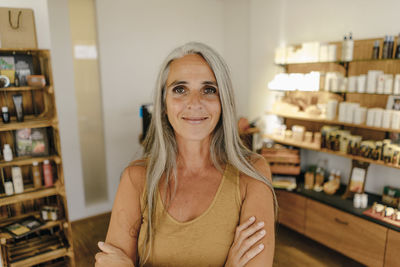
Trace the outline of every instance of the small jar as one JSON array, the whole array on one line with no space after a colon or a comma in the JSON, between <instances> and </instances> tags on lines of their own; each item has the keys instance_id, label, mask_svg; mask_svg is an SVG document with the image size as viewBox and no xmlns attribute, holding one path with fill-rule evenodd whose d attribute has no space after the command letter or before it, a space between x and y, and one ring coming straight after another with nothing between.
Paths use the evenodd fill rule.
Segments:
<instances>
[{"instance_id":1,"label":"small jar","mask_svg":"<svg viewBox=\"0 0 400 267\"><path fill-rule=\"evenodd\" d=\"M368 195L364 193L365 194L361 194L361 208L365 209L366 208L368 207Z\"/></svg>"},{"instance_id":2,"label":"small jar","mask_svg":"<svg viewBox=\"0 0 400 267\"><path fill-rule=\"evenodd\" d=\"M354 196L353 200L353 204L354 208L360 208L361 206L361 194L357 193Z\"/></svg>"},{"instance_id":3,"label":"small jar","mask_svg":"<svg viewBox=\"0 0 400 267\"><path fill-rule=\"evenodd\" d=\"M9 123L10 121L9 111L7 106L3 106L2 109L2 117L3 123Z\"/></svg>"}]
</instances>

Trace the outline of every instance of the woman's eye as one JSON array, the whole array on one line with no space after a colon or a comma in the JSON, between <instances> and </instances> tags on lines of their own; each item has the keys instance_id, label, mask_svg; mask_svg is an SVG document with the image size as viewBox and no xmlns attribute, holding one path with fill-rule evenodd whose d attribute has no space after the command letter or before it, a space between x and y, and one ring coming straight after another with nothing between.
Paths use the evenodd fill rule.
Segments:
<instances>
[{"instance_id":1,"label":"woman's eye","mask_svg":"<svg viewBox=\"0 0 400 267\"><path fill-rule=\"evenodd\" d=\"M179 86L172 89L172 90L174 93L181 94L185 93L185 91L184 87Z\"/></svg>"},{"instance_id":2,"label":"woman's eye","mask_svg":"<svg viewBox=\"0 0 400 267\"><path fill-rule=\"evenodd\" d=\"M216 88L212 87L208 87L204 89L204 93L207 94L215 94L217 92Z\"/></svg>"}]
</instances>

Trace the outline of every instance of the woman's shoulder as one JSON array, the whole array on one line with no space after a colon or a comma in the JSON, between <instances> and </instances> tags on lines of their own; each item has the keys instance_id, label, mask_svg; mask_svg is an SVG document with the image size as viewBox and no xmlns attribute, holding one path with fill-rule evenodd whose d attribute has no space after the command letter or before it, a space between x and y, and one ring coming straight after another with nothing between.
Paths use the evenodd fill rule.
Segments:
<instances>
[{"instance_id":1,"label":"woman's shoulder","mask_svg":"<svg viewBox=\"0 0 400 267\"><path fill-rule=\"evenodd\" d=\"M139 159L141 160L136 160L131 162L124 170L122 174L121 179L129 179L129 180L135 189L139 191L140 194L142 194L144 190L146 182L146 171L147 161L144 159Z\"/></svg>"}]
</instances>

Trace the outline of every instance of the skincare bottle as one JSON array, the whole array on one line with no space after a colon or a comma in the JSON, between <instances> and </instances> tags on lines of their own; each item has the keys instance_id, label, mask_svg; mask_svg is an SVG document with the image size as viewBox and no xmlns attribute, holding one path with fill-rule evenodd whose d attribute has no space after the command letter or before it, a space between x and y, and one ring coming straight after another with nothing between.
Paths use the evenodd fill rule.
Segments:
<instances>
[{"instance_id":1,"label":"skincare bottle","mask_svg":"<svg viewBox=\"0 0 400 267\"><path fill-rule=\"evenodd\" d=\"M52 167L51 166L48 159L43 162L43 167L44 185L47 187L49 187L53 185Z\"/></svg>"},{"instance_id":2,"label":"skincare bottle","mask_svg":"<svg viewBox=\"0 0 400 267\"><path fill-rule=\"evenodd\" d=\"M11 179L9 178L5 178L4 180L4 184L5 194L8 195L13 195L14 193L13 183Z\"/></svg>"},{"instance_id":3,"label":"skincare bottle","mask_svg":"<svg viewBox=\"0 0 400 267\"><path fill-rule=\"evenodd\" d=\"M347 44L347 36L345 35L342 42L342 52L341 57L342 61L346 61L345 58L346 60L346 56L347 48L346 50Z\"/></svg>"},{"instance_id":4,"label":"skincare bottle","mask_svg":"<svg viewBox=\"0 0 400 267\"><path fill-rule=\"evenodd\" d=\"M8 123L10 122L10 118L8 108L7 106L3 106L2 109L2 117L3 123Z\"/></svg>"},{"instance_id":5,"label":"skincare bottle","mask_svg":"<svg viewBox=\"0 0 400 267\"><path fill-rule=\"evenodd\" d=\"M374 45L372 53L372 59L379 59L379 42L378 40L374 42Z\"/></svg>"},{"instance_id":6,"label":"skincare bottle","mask_svg":"<svg viewBox=\"0 0 400 267\"><path fill-rule=\"evenodd\" d=\"M13 156L12 151L9 145L10 144L4 144L3 152L3 156L5 161L11 161L13 160Z\"/></svg>"},{"instance_id":7,"label":"skincare bottle","mask_svg":"<svg viewBox=\"0 0 400 267\"><path fill-rule=\"evenodd\" d=\"M354 45L354 41L352 37L352 33L350 31L349 36L349 37L347 41L346 50L347 50L346 53L346 60L344 61L352 61L353 59L353 53Z\"/></svg>"},{"instance_id":8,"label":"skincare bottle","mask_svg":"<svg viewBox=\"0 0 400 267\"><path fill-rule=\"evenodd\" d=\"M397 44L396 48L395 57L396 59L400 59L400 33L397 39Z\"/></svg>"},{"instance_id":9,"label":"skincare bottle","mask_svg":"<svg viewBox=\"0 0 400 267\"><path fill-rule=\"evenodd\" d=\"M388 50L388 54L387 58L390 59L392 58L393 54L394 40L394 36L389 36Z\"/></svg>"},{"instance_id":10,"label":"skincare bottle","mask_svg":"<svg viewBox=\"0 0 400 267\"><path fill-rule=\"evenodd\" d=\"M384 41L382 51L382 59L387 59L388 55L388 36L386 35L384 39Z\"/></svg>"},{"instance_id":11,"label":"skincare bottle","mask_svg":"<svg viewBox=\"0 0 400 267\"><path fill-rule=\"evenodd\" d=\"M33 162L32 171L32 175L34 186L34 188L38 188L42 187L42 181L41 177L40 170L38 162L34 161L36 162Z\"/></svg>"},{"instance_id":12,"label":"skincare bottle","mask_svg":"<svg viewBox=\"0 0 400 267\"><path fill-rule=\"evenodd\" d=\"M13 101L16 113L17 119L18 122L22 122L24 120L24 116L22 100L22 96L21 94L20 94L13 95Z\"/></svg>"},{"instance_id":13,"label":"skincare bottle","mask_svg":"<svg viewBox=\"0 0 400 267\"><path fill-rule=\"evenodd\" d=\"M22 175L21 168L19 167L12 167L12 177L15 193L21 193L24 191L24 187Z\"/></svg>"}]
</instances>

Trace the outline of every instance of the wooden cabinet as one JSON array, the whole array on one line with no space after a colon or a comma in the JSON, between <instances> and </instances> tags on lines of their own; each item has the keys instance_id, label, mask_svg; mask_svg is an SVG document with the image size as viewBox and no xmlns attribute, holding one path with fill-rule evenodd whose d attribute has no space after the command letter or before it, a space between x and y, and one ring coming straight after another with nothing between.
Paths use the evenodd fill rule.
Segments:
<instances>
[{"instance_id":1,"label":"wooden cabinet","mask_svg":"<svg viewBox=\"0 0 400 267\"><path fill-rule=\"evenodd\" d=\"M369 266L382 266L384 261L387 228L365 220L315 201L308 199L306 213L305 234L315 240L333 249L338 251L347 256Z\"/></svg>"},{"instance_id":2,"label":"wooden cabinet","mask_svg":"<svg viewBox=\"0 0 400 267\"><path fill-rule=\"evenodd\" d=\"M385 263L384 266L387 267L400 267L399 255L400 243L400 233L389 229L388 231L386 247L385 259Z\"/></svg>"},{"instance_id":3,"label":"wooden cabinet","mask_svg":"<svg viewBox=\"0 0 400 267\"><path fill-rule=\"evenodd\" d=\"M277 200L278 198L279 212L278 219L280 223L286 226L299 232L304 234L305 223L306 198L302 196L296 194L281 190L276 190Z\"/></svg>"}]
</instances>

